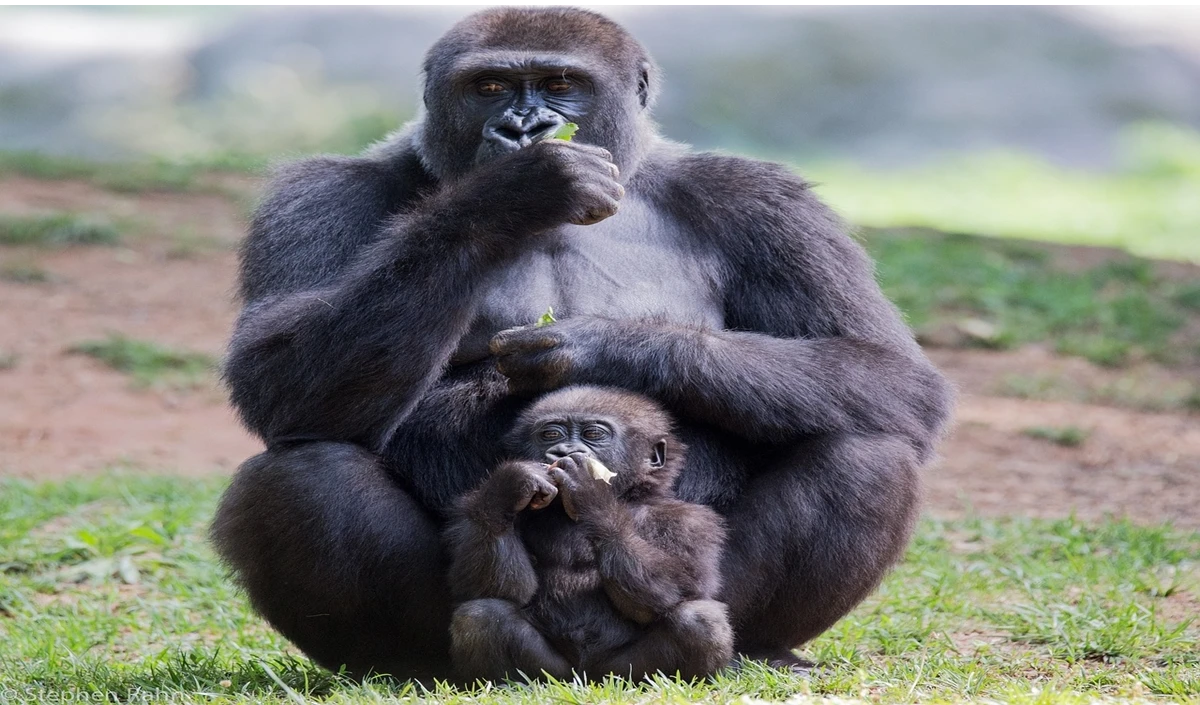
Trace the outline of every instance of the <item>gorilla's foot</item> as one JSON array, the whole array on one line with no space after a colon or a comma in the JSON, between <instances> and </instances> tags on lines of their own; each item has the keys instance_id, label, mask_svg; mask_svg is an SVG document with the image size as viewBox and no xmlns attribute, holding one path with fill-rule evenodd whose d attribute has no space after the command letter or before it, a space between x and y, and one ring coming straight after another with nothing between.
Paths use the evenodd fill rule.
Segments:
<instances>
[{"instance_id":1,"label":"gorilla's foot","mask_svg":"<svg viewBox=\"0 0 1200 705\"><path fill-rule=\"evenodd\" d=\"M805 677L811 676L816 664L796 655L788 648L757 650L741 653L734 665L734 669L740 669L744 663L751 661L760 662L773 669L788 671L794 675Z\"/></svg>"}]
</instances>

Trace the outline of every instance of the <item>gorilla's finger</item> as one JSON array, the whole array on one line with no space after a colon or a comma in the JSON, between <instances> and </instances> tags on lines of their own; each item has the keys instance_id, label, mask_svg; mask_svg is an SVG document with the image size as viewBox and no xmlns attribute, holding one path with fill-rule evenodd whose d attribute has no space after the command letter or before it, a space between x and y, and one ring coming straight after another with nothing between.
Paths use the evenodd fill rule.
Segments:
<instances>
[{"instance_id":1,"label":"gorilla's finger","mask_svg":"<svg viewBox=\"0 0 1200 705\"><path fill-rule=\"evenodd\" d=\"M574 225L590 225L615 215L619 208L620 202L614 195L620 193L621 185L613 183L613 195L598 187L590 186L585 189L594 204L578 219L571 220Z\"/></svg>"},{"instance_id":2,"label":"gorilla's finger","mask_svg":"<svg viewBox=\"0 0 1200 705\"><path fill-rule=\"evenodd\" d=\"M560 458L555 462L555 468L569 478L575 478L578 474L579 459L578 461L579 454L573 454Z\"/></svg>"},{"instance_id":3,"label":"gorilla's finger","mask_svg":"<svg viewBox=\"0 0 1200 705\"><path fill-rule=\"evenodd\" d=\"M586 166L599 174L607 174L613 179L618 179L620 172L616 164L611 161L611 157L607 158L599 155L588 155L585 162Z\"/></svg>"},{"instance_id":4,"label":"gorilla's finger","mask_svg":"<svg viewBox=\"0 0 1200 705\"><path fill-rule=\"evenodd\" d=\"M606 148L584 142L571 140L570 143L562 140L555 140L556 145L575 150L592 155L598 156L606 161L611 162L613 158L612 153Z\"/></svg>"},{"instance_id":5,"label":"gorilla's finger","mask_svg":"<svg viewBox=\"0 0 1200 705\"><path fill-rule=\"evenodd\" d=\"M496 370L509 379L509 392L537 392L556 388L565 384L570 365L568 356L547 352L532 354L513 354L496 357Z\"/></svg>"},{"instance_id":6,"label":"gorilla's finger","mask_svg":"<svg viewBox=\"0 0 1200 705\"><path fill-rule=\"evenodd\" d=\"M557 336L553 335L546 330L530 326L524 326L500 331L489 342L489 351L492 355L499 356L519 353L549 350L558 346L561 342Z\"/></svg>"},{"instance_id":7,"label":"gorilla's finger","mask_svg":"<svg viewBox=\"0 0 1200 705\"><path fill-rule=\"evenodd\" d=\"M573 479L577 482L584 482L592 480L588 463L587 455L583 453L573 453L564 459L563 468L568 474Z\"/></svg>"},{"instance_id":8,"label":"gorilla's finger","mask_svg":"<svg viewBox=\"0 0 1200 705\"><path fill-rule=\"evenodd\" d=\"M539 510L544 508L550 504L554 500L558 493L558 489L553 483L548 482L540 484L529 503L529 508L533 510Z\"/></svg>"},{"instance_id":9,"label":"gorilla's finger","mask_svg":"<svg viewBox=\"0 0 1200 705\"><path fill-rule=\"evenodd\" d=\"M550 478L558 490L564 489L571 482L570 478L567 474L557 463L550 468Z\"/></svg>"},{"instance_id":10,"label":"gorilla's finger","mask_svg":"<svg viewBox=\"0 0 1200 705\"><path fill-rule=\"evenodd\" d=\"M568 493L564 493L562 497L562 502L563 508L568 517L573 521L577 521L579 517L572 496Z\"/></svg>"}]
</instances>

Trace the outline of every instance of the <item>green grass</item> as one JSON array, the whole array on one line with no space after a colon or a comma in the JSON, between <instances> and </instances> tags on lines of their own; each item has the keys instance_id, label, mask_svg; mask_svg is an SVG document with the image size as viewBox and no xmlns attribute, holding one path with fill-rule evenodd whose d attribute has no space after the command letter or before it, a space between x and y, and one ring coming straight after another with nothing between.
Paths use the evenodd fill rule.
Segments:
<instances>
[{"instance_id":1,"label":"green grass","mask_svg":"<svg viewBox=\"0 0 1200 705\"><path fill-rule=\"evenodd\" d=\"M569 683L460 691L440 686L430 693L413 684L378 681L363 685L351 684L310 664L251 612L205 543L204 531L224 481L114 475L56 483L0 482L0 693L32 693L43 701L72 694L140 702L299 702L314 698L339 704L391 701L450 703L632 702L640 703L729 702L742 697L776 701L799 695L863 698L878 702L990 700L1021 703L1080 702L1165 696L1181 700L1200 700L1200 625L1188 621L1200 596L1200 535L1159 527L1140 527L1116 520L1090 526L1072 519L924 521L904 562L873 597L804 651L821 664L818 674L807 680L756 667L706 683L688 684L666 679L637 687L618 681L590 687Z\"/></svg>"},{"instance_id":2,"label":"green grass","mask_svg":"<svg viewBox=\"0 0 1200 705\"><path fill-rule=\"evenodd\" d=\"M1024 434L1029 437L1049 441L1057 445L1068 447L1077 447L1082 445L1090 435L1090 431L1073 426L1056 427L1050 426L1035 426L1023 430Z\"/></svg>"},{"instance_id":3,"label":"green grass","mask_svg":"<svg viewBox=\"0 0 1200 705\"><path fill-rule=\"evenodd\" d=\"M56 213L48 215L18 216L0 214L0 245L47 247L61 247L81 245L114 245L120 242L120 233L110 224L69 213Z\"/></svg>"},{"instance_id":4,"label":"green grass","mask_svg":"<svg viewBox=\"0 0 1200 705\"><path fill-rule=\"evenodd\" d=\"M1034 243L935 232L903 231L867 231L863 237L876 262L880 283L922 338L1008 349L1030 342L1052 341L1058 353L1080 356L1102 365L1118 366L1142 357L1168 364L1185 364L1200 361L1200 312L1194 305L1194 280L1165 276L1153 261L1117 254L1087 269Z\"/></svg>"},{"instance_id":5,"label":"green grass","mask_svg":"<svg viewBox=\"0 0 1200 705\"><path fill-rule=\"evenodd\" d=\"M137 386L152 386L162 384L177 386L194 386L215 369L218 362L212 356L202 353L169 349L153 342L129 338L119 334L110 334L106 339L81 342L71 347L70 351L90 356L116 370L130 375Z\"/></svg>"},{"instance_id":6,"label":"green grass","mask_svg":"<svg viewBox=\"0 0 1200 705\"><path fill-rule=\"evenodd\" d=\"M21 261L11 261L0 264L0 279L16 283L28 284L45 283L52 281L53 277L46 269L31 261L19 260Z\"/></svg>"},{"instance_id":7,"label":"green grass","mask_svg":"<svg viewBox=\"0 0 1200 705\"><path fill-rule=\"evenodd\" d=\"M21 176L45 180L83 180L112 191L129 193L159 191L168 192L180 192L199 189L202 175L212 172L257 172L266 165L266 158L252 156L216 154L203 160L182 161L161 159L153 159L131 162L100 162L27 151L0 151L0 176Z\"/></svg>"},{"instance_id":8,"label":"green grass","mask_svg":"<svg viewBox=\"0 0 1200 705\"><path fill-rule=\"evenodd\" d=\"M90 161L71 157L50 155L38 152L12 151L0 151L0 175L15 175L46 180L58 180L75 179L92 182L101 187L120 192L163 191L184 191L193 187L199 169L193 165L179 164L158 160L133 163L110 163Z\"/></svg>"},{"instance_id":9,"label":"green grass","mask_svg":"<svg viewBox=\"0 0 1200 705\"><path fill-rule=\"evenodd\" d=\"M819 184L817 192L850 221L862 226L885 227L910 226L1003 237L1119 247L1143 256L1200 261L1200 133L1161 125L1144 125L1125 134L1124 159L1116 173L1090 172L1059 168L1033 156L1007 152L960 155L922 166L895 170L873 170L850 164L802 165L798 171Z\"/></svg>"}]
</instances>

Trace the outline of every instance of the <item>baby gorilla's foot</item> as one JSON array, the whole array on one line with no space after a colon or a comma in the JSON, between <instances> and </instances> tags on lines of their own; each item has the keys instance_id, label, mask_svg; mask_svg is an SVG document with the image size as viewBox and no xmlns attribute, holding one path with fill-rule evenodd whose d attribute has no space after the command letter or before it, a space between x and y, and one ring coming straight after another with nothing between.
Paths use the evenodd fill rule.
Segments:
<instances>
[{"instance_id":1,"label":"baby gorilla's foot","mask_svg":"<svg viewBox=\"0 0 1200 705\"><path fill-rule=\"evenodd\" d=\"M708 676L728 666L733 658L733 632L728 620L725 604L712 600L694 600L681 603L668 617L675 633L675 641L684 661L681 665L681 674L691 678Z\"/></svg>"}]
</instances>

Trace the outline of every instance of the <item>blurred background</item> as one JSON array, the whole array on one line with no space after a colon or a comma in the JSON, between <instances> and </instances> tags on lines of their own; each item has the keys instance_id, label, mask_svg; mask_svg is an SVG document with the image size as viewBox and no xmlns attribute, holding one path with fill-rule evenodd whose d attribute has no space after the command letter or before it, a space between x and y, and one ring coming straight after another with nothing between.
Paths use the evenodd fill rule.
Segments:
<instances>
[{"instance_id":1,"label":"blurred background","mask_svg":"<svg viewBox=\"0 0 1200 705\"><path fill-rule=\"evenodd\" d=\"M929 508L936 513L1125 514L1141 520L1200 525L1200 81L1200 13L1191 8L696 8L604 9L645 43L662 67L666 81L656 112L665 135L694 145L784 162L817 183L818 193L844 215L876 260L881 284L906 315L932 357L953 377L961 392L958 427L930 481ZM258 448L229 413L214 370L235 315L236 248L270 162L317 152L353 153L397 128L416 112L420 62L426 47L469 9L97 8L0 10L0 475L52 478L117 468L146 473L225 474Z\"/></svg>"}]
</instances>

